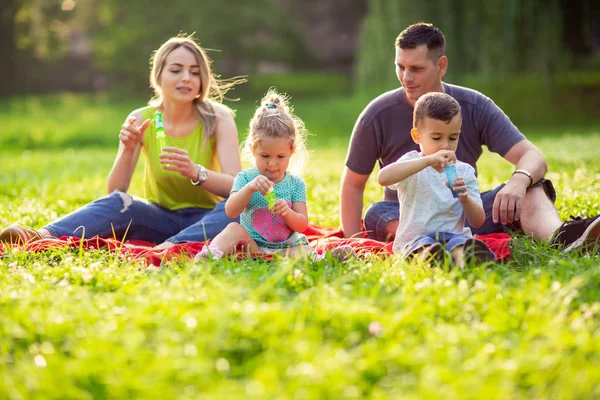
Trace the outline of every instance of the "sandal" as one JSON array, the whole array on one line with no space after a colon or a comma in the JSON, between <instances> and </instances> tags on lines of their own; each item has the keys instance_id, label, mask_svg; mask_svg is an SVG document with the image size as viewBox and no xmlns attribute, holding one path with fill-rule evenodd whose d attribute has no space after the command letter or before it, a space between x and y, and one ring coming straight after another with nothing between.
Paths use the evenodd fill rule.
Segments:
<instances>
[{"instance_id":1,"label":"sandal","mask_svg":"<svg viewBox=\"0 0 600 400\"><path fill-rule=\"evenodd\" d=\"M464 246L465 258L467 263L477 262L478 263L482 263L495 260L495 257L493 253L485 243L477 239L473 238L470 238L465 241Z\"/></svg>"},{"instance_id":2,"label":"sandal","mask_svg":"<svg viewBox=\"0 0 600 400\"><path fill-rule=\"evenodd\" d=\"M38 231L32 228L26 227L21 226L17 224L13 224L3 230L0 234L0 242L4 243L17 244L25 244L40 240L45 237Z\"/></svg>"}]
</instances>

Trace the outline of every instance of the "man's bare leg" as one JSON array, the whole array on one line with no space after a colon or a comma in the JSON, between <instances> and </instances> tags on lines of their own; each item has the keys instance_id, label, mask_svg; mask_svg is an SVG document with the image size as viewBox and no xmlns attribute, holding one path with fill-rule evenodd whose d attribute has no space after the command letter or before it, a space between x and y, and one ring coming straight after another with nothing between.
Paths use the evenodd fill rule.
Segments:
<instances>
[{"instance_id":1,"label":"man's bare leg","mask_svg":"<svg viewBox=\"0 0 600 400\"><path fill-rule=\"evenodd\" d=\"M539 240L547 242L552 238L554 234L562 224L560 217L551 200L550 200L541 186L537 186L528 190L524 199L521 214L520 222L523 230L526 234L530 235Z\"/></svg>"}]
</instances>

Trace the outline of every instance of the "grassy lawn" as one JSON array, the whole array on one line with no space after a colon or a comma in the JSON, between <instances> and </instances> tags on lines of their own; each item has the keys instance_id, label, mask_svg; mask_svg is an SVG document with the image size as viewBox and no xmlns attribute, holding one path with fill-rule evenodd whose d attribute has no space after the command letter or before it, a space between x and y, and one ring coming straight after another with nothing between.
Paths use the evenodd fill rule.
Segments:
<instances>
[{"instance_id":1,"label":"grassy lawn","mask_svg":"<svg viewBox=\"0 0 600 400\"><path fill-rule=\"evenodd\" d=\"M179 398L278 398L285 399L390 398L583 399L600 397L600 267L597 256L564 254L522 237L516 237L511 262L489 268L477 265L464 271L444 271L395 259L368 258L342 265L333 261L305 262L280 259L273 262L223 260L205 265L174 261L158 271L148 271L135 262L104 251L84 252L62 249L33 254L14 250L0 258L0 398ZM0 101L3 132L0 136L0 227L16 222L38 227L106 193L105 180L116 152L118 127L129 111L141 103L68 95ZM339 183L349 132L365 100L335 99L297 102L295 108L313 134L308 145L314 150L305 173L310 221L326 226L337 226ZM563 219L573 215L589 216L600 213L600 160L600 125L574 128L523 129L548 158L558 195L557 207ZM492 188L510 176L511 165L486 152L479 166L481 190ZM244 135L253 104L238 104L239 134ZM373 178L367 189L367 203L380 199L382 192ZM139 168L130 192L142 194Z\"/></svg>"}]
</instances>

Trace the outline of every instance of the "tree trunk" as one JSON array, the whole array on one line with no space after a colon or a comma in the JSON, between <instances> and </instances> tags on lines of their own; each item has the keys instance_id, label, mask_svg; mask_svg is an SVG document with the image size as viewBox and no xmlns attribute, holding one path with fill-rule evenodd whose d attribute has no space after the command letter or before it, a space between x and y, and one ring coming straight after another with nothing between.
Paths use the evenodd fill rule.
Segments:
<instances>
[{"instance_id":1,"label":"tree trunk","mask_svg":"<svg viewBox=\"0 0 600 400\"><path fill-rule=\"evenodd\" d=\"M15 83L16 57L15 26L16 4L16 0L3 0L4 4L0 10L0 49L3 60L0 64L0 75L2 83L0 85L0 97L7 96L14 93L16 87Z\"/></svg>"}]
</instances>

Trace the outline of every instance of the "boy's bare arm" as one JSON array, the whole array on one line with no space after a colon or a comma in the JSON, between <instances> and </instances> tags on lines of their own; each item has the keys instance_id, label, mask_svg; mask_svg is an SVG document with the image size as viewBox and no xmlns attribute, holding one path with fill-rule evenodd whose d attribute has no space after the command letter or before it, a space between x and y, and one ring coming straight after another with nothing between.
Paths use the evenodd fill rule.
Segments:
<instances>
[{"instance_id":1,"label":"boy's bare arm","mask_svg":"<svg viewBox=\"0 0 600 400\"><path fill-rule=\"evenodd\" d=\"M456 156L453 150L440 150L433 154L409 160L398 161L381 169L378 175L378 182L383 186L388 186L402 181L424 169L429 166L436 168L443 168L444 166L456 161Z\"/></svg>"},{"instance_id":2,"label":"boy's bare arm","mask_svg":"<svg viewBox=\"0 0 600 400\"><path fill-rule=\"evenodd\" d=\"M482 206L470 197L468 193L468 188L463 177L459 177L452 183L453 191L458 193L458 201L462 204L466 220L471 227L477 228L481 227L485 221L485 212Z\"/></svg>"},{"instance_id":3,"label":"boy's bare arm","mask_svg":"<svg viewBox=\"0 0 600 400\"><path fill-rule=\"evenodd\" d=\"M463 202L461 201L464 210L465 218L469 225L475 228L481 227L485 221L485 212L482 206L476 202L470 197L466 194L466 200Z\"/></svg>"},{"instance_id":4,"label":"boy's bare arm","mask_svg":"<svg viewBox=\"0 0 600 400\"><path fill-rule=\"evenodd\" d=\"M378 181L380 185L387 186L395 184L404 180L429 166L429 162L427 157L422 157L403 161L398 161L383 168L382 168L378 174Z\"/></svg>"}]
</instances>

